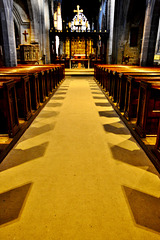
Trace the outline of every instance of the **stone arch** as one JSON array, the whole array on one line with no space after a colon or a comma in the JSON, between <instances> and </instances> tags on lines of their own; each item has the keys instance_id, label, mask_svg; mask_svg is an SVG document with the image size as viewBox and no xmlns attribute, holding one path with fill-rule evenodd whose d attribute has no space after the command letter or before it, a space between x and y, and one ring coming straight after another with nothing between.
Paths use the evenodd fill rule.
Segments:
<instances>
[{"instance_id":1,"label":"stone arch","mask_svg":"<svg viewBox=\"0 0 160 240\"><path fill-rule=\"evenodd\" d=\"M49 35L49 31L50 27L49 22L49 5L48 0L28 0L25 2L22 0L13 0L13 13L14 21L16 25L16 30L17 28L19 33L21 40L20 38L20 43L23 44L33 44L38 43L39 47L39 62L42 63L41 59L46 58L46 63L50 63L50 56ZM25 40L25 36L24 34L26 30L27 36L27 41Z\"/></svg>"},{"instance_id":2,"label":"stone arch","mask_svg":"<svg viewBox=\"0 0 160 240\"><path fill-rule=\"evenodd\" d=\"M15 24L16 25L20 40L19 38L19 40L21 44L28 43L30 43L30 20L27 15L25 11L24 11L20 5L15 2L13 2L13 17ZM25 39L23 35L24 30L25 31L27 31L27 42Z\"/></svg>"},{"instance_id":3,"label":"stone arch","mask_svg":"<svg viewBox=\"0 0 160 240\"><path fill-rule=\"evenodd\" d=\"M27 0L28 7L29 11L29 15L31 23L31 41L36 42L40 41L39 40L39 34L40 26L39 28L40 20L40 16L39 1L37 0Z\"/></svg>"},{"instance_id":4,"label":"stone arch","mask_svg":"<svg viewBox=\"0 0 160 240\"><path fill-rule=\"evenodd\" d=\"M46 58L46 62L47 64L50 60L50 56L49 39L49 32L50 28L49 21L49 5L48 0L27 0L28 7L29 11L29 14L31 22L31 42L38 42L40 46L40 54L41 58L45 57Z\"/></svg>"},{"instance_id":5,"label":"stone arch","mask_svg":"<svg viewBox=\"0 0 160 240\"><path fill-rule=\"evenodd\" d=\"M15 21L14 22L15 36L16 44L16 48L18 48L20 44L20 41L21 37L20 36L20 32L17 25Z\"/></svg>"},{"instance_id":6,"label":"stone arch","mask_svg":"<svg viewBox=\"0 0 160 240\"><path fill-rule=\"evenodd\" d=\"M13 13L12 15L13 5L13 0L1 0L0 3L0 7L1 11L0 16L1 25L2 41L2 46L4 58L4 65L7 66L16 66L17 64L16 50L16 46L14 32Z\"/></svg>"}]
</instances>

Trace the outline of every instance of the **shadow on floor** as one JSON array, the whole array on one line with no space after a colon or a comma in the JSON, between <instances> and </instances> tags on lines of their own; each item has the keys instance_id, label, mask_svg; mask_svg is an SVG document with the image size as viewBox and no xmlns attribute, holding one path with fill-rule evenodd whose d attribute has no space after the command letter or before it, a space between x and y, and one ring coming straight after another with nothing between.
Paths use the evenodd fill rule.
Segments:
<instances>
[{"instance_id":1,"label":"shadow on floor","mask_svg":"<svg viewBox=\"0 0 160 240\"><path fill-rule=\"evenodd\" d=\"M49 142L45 142L41 144L40 145L29 148L24 150L20 149L12 149L12 151L10 153L9 157L3 161L0 165L0 172L4 171L6 170L20 165L44 156L44 155L49 144Z\"/></svg>"},{"instance_id":2,"label":"shadow on floor","mask_svg":"<svg viewBox=\"0 0 160 240\"><path fill-rule=\"evenodd\" d=\"M70 86L66 87L60 87L58 90L58 92L61 91L59 92L64 91L68 91L68 87Z\"/></svg>"},{"instance_id":3,"label":"shadow on floor","mask_svg":"<svg viewBox=\"0 0 160 240\"><path fill-rule=\"evenodd\" d=\"M42 111L39 115L40 118L49 118L57 116L59 113L60 112L52 111Z\"/></svg>"},{"instance_id":4,"label":"shadow on floor","mask_svg":"<svg viewBox=\"0 0 160 240\"><path fill-rule=\"evenodd\" d=\"M99 111L100 118L101 117L105 117L109 118L116 117L118 118L118 116L115 111L111 110L112 111Z\"/></svg>"},{"instance_id":5,"label":"shadow on floor","mask_svg":"<svg viewBox=\"0 0 160 240\"><path fill-rule=\"evenodd\" d=\"M67 92L62 91L58 90L58 93L57 91L55 96L60 95L65 95Z\"/></svg>"},{"instance_id":6,"label":"shadow on floor","mask_svg":"<svg viewBox=\"0 0 160 240\"><path fill-rule=\"evenodd\" d=\"M95 103L96 106L105 107L111 107L110 103Z\"/></svg>"},{"instance_id":7,"label":"shadow on floor","mask_svg":"<svg viewBox=\"0 0 160 240\"><path fill-rule=\"evenodd\" d=\"M46 106L49 107L60 107L64 104L60 103L52 102L48 102Z\"/></svg>"},{"instance_id":8,"label":"shadow on floor","mask_svg":"<svg viewBox=\"0 0 160 240\"><path fill-rule=\"evenodd\" d=\"M10 222L20 217L20 214L22 214L22 209L24 208L25 202L29 193L29 192L31 189L32 183L29 183L27 184L11 190L7 192L3 193L0 194L0 225L2 225Z\"/></svg>"},{"instance_id":9,"label":"shadow on floor","mask_svg":"<svg viewBox=\"0 0 160 240\"><path fill-rule=\"evenodd\" d=\"M155 231L160 233L160 198L157 198L153 196L147 194L125 186L122 187L127 200L132 216L134 219L136 224L138 224L138 225L146 228L149 230Z\"/></svg>"},{"instance_id":10,"label":"shadow on floor","mask_svg":"<svg viewBox=\"0 0 160 240\"><path fill-rule=\"evenodd\" d=\"M155 168L150 162L149 159L147 163L147 158L144 157L144 153L141 149L137 150L132 150L125 148L121 147L121 146L109 144L109 146L110 148L114 159L121 162L140 168L144 170L152 173L158 175L158 173Z\"/></svg>"},{"instance_id":11,"label":"shadow on floor","mask_svg":"<svg viewBox=\"0 0 160 240\"><path fill-rule=\"evenodd\" d=\"M95 89L99 90L98 89L100 90L96 84L89 84L90 88L93 88L93 90Z\"/></svg>"},{"instance_id":12,"label":"shadow on floor","mask_svg":"<svg viewBox=\"0 0 160 240\"><path fill-rule=\"evenodd\" d=\"M102 95L103 97L103 93L98 91L97 92L95 91L90 93L93 93L91 94Z\"/></svg>"},{"instance_id":13,"label":"shadow on floor","mask_svg":"<svg viewBox=\"0 0 160 240\"><path fill-rule=\"evenodd\" d=\"M117 134L128 135L130 134L128 131L121 122L115 122L117 123L107 124L103 125L105 131L111 133Z\"/></svg>"},{"instance_id":14,"label":"shadow on floor","mask_svg":"<svg viewBox=\"0 0 160 240\"><path fill-rule=\"evenodd\" d=\"M26 131L24 136L23 137L22 139L21 137L21 141L25 141L24 140L32 138L38 136L47 132L48 132L52 131L55 127L55 124L46 124L46 125L39 127L33 127L33 125L31 125L28 131Z\"/></svg>"},{"instance_id":15,"label":"shadow on floor","mask_svg":"<svg viewBox=\"0 0 160 240\"><path fill-rule=\"evenodd\" d=\"M96 88L92 88L89 90L94 91L98 91L100 90Z\"/></svg>"},{"instance_id":16,"label":"shadow on floor","mask_svg":"<svg viewBox=\"0 0 160 240\"><path fill-rule=\"evenodd\" d=\"M64 97L56 97L56 95L54 95L53 98L55 100L64 100L66 98Z\"/></svg>"},{"instance_id":17,"label":"shadow on floor","mask_svg":"<svg viewBox=\"0 0 160 240\"><path fill-rule=\"evenodd\" d=\"M101 97L97 96L93 96L93 99L102 99L106 100L107 99L103 96Z\"/></svg>"}]
</instances>

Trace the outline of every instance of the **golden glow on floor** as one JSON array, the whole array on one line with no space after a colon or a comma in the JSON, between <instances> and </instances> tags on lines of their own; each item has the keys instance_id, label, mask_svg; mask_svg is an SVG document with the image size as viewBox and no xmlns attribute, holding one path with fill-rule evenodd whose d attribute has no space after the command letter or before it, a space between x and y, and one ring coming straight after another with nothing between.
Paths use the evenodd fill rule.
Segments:
<instances>
[{"instance_id":1,"label":"golden glow on floor","mask_svg":"<svg viewBox=\"0 0 160 240\"><path fill-rule=\"evenodd\" d=\"M103 240L143 240L160 240L160 186L159 175L145 154L137 144L108 102L94 81L91 77L67 77L56 93L35 120L0 166L0 214L0 234L0 239L7 240Z\"/></svg>"}]
</instances>

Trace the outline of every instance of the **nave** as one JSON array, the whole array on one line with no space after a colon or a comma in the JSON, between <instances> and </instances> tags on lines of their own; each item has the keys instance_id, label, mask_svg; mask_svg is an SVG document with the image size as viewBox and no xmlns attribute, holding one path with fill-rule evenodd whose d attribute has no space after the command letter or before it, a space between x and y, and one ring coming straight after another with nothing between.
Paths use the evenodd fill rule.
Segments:
<instances>
[{"instance_id":1,"label":"nave","mask_svg":"<svg viewBox=\"0 0 160 240\"><path fill-rule=\"evenodd\" d=\"M12 150L0 165L0 239L9 240L42 240L91 240L118 240L138 239L153 240L160 239L160 197L159 192L160 186L159 175L149 159L130 134L128 130L115 112L104 95L95 82L92 77L75 77L67 76L65 80Z\"/></svg>"}]
</instances>

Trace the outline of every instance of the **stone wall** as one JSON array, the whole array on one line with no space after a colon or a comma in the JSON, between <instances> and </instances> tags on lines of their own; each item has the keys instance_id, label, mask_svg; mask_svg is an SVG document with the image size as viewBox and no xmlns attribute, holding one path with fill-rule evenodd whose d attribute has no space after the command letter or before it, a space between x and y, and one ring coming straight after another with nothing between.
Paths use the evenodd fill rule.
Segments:
<instances>
[{"instance_id":1,"label":"stone wall","mask_svg":"<svg viewBox=\"0 0 160 240\"><path fill-rule=\"evenodd\" d=\"M123 58L128 57L128 63L126 64L135 65L139 65L140 63L140 58L141 46L143 30L143 23L141 23L138 28L136 26L135 29L137 28L137 44L134 45L136 46L131 45L131 28L128 23L126 26L126 36L124 41L119 46L118 50L117 63L120 64L124 64L123 59Z\"/></svg>"},{"instance_id":2,"label":"stone wall","mask_svg":"<svg viewBox=\"0 0 160 240\"><path fill-rule=\"evenodd\" d=\"M106 44L107 46L107 54L106 58L108 63L116 63L121 64L124 57L129 57L129 62L127 63L135 65L140 64L144 66L151 65L153 64L156 43L158 28L160 13L160 0L107 0L107 29L110 33L109 38ZM133 28L138 29L137 41L137 45L132 45L132 39L131 35Z\"/></svg>"},{"instance_id":3,"label":"stone wall","mask_svg":"<svg viewBox=\"0 0 160 240\"><path fill-rule=\"evenodd\" d=\"M50 63L50 49L49 32L50 28L49 5L49 0L29 0L25 1L21 0L0 0L0 15L2 39L2 47L4 59L3 65L8 66L17 66L16 42L15 35L14 22L16 25L16 30L19 37L19 44L31 44L38 43L40 51L39 52L39 58L38 63Z\"/></svg>"}]
</instances>

